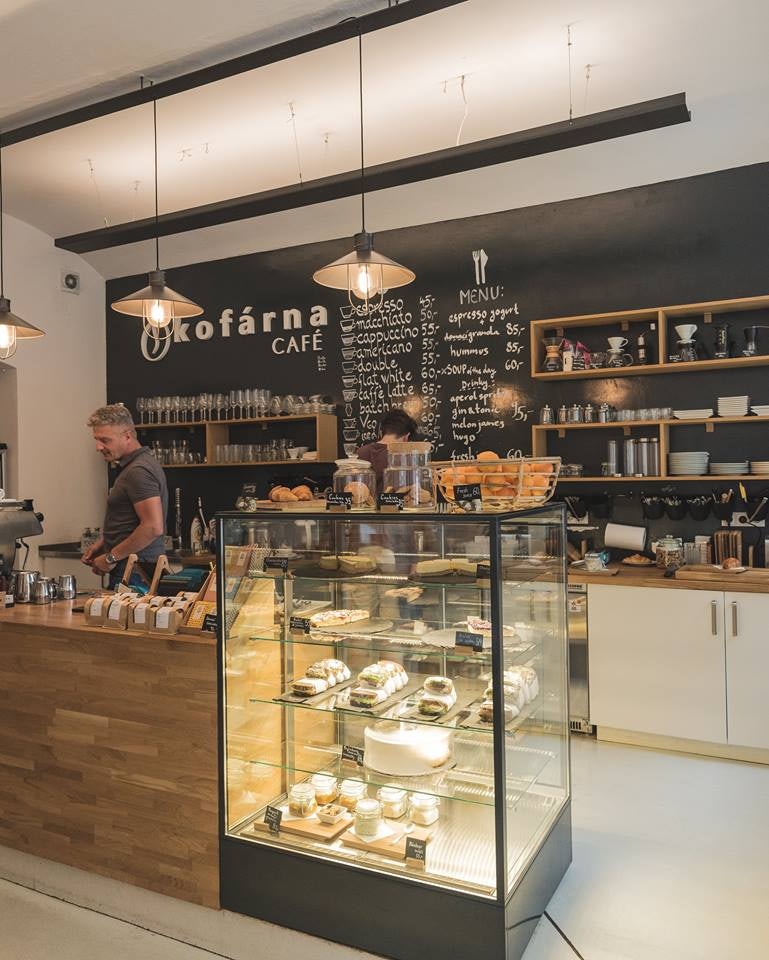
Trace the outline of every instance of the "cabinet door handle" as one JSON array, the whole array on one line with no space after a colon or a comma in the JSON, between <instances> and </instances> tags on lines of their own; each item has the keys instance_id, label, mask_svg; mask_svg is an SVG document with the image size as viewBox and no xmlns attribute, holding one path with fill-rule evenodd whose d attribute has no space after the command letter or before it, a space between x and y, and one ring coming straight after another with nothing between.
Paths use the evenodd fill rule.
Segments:
<instances>
[{"instance_id":1,"label":"cabinet door handle","mask_svg":"<svg viewBox=\"0 0 769 960\"><path fill-rule=\"evenodd\" d=\"M732 604L732 634L735 638L738 634L738 607L737 602L733 601Z\"/></svg>"},{"instance_id":2,"label":"cabinet door handle","mask_svg":"<svg viewBox=\"0 0 769 960\"><path fill-rule=\"evenodd\" d=\"M718 605L716 599L711 602L711 623L712 635L717 637L718 633L718 625L717 621Z\"/></svg>"}]
</instances>

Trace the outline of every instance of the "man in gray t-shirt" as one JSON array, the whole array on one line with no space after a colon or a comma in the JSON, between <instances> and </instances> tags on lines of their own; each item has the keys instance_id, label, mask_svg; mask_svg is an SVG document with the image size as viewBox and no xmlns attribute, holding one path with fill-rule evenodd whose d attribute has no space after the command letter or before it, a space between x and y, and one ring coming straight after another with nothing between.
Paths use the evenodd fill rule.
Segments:
<instances>
[{"instance_id":1,"label":"man in gray t-shirt","mask_svg":"<svg viewBox=\"0 0 769 960\"><path fill-rule=\"evenodd\" d=\"M82 561L98 573L109 573L111 589L121 579L128 556L135 552L141 562L152 563L164 552L163 540L168 503L168 493L164 471L149 449L139 443L131 414L122 404L113 404L96 410L88 420L88 426L92 428L97 451L109 462L118 465L119 473L109 492L101 539L83 555Z\"/></svg>"}]
</instances>

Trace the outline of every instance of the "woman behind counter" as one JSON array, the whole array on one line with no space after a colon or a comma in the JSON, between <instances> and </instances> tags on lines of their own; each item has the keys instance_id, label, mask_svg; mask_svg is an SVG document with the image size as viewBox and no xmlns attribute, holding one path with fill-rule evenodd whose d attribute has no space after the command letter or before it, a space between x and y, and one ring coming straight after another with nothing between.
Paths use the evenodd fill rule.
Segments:
<instances>
[{"instance_id":1,"label":"woman behind counter","mask_svg":"<svg viewBox=\"0 0 769 960\"><path fill-rule=\"evenodd\" d=\"M381 492L384 472L387 465L388 447L391 443L415 440L419 428L414 420L402 409L396 408L389 411L383 418L380 424L380 440L360 447L357 452L358 457L371 463L376 478L377 492Z\"/></svg>"}]
</instances>

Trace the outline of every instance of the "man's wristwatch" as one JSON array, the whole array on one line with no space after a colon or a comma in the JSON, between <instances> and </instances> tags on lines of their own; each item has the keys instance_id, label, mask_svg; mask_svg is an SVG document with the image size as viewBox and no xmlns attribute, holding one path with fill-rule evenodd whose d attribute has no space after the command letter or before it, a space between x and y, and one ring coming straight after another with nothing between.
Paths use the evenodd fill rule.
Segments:
<instances>
[{"instance_id":1,"label":"man's wristwatch","mask_svg":"<svg viewBox=\"0 0 769 960\"><path fill-rule=\"evenodd\" d=\"M112 565L116 565L119 561L117 557L116 558L112 552L107 552L105 555L105 560L108 564Z\"/></svg>"}]
</instances>

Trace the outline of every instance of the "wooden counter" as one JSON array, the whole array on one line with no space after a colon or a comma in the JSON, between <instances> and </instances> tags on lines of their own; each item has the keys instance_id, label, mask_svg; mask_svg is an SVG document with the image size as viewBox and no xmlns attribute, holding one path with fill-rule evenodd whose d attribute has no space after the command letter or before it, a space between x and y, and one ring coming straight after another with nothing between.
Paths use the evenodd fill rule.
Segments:
<instances>
[{"instance_id":1,"label":"wooden counter","mask_svg":"<svg viewBox=\"0 0 769 960\"><path fill-rule=\"evenodd\" d=\"M61 601L49 606L20 605L0 615L0 844L206 906L218 908L218 815L216 713L216 645L213 639L182 636L166 638L86 626L82 614L72 614L70 602Z\"/></svg>"},{"instance_id":2,"label":"wooden counter","mask_svg":"<svg viewBox=\"0 0 769 960\"><path fill-rule=\"evenodd\" d=\"M568 569L568 584L598 584L612 586L630 586L696 590L721 590L726 592L769 593L769 571L760 571L761 579L744 579L745 576L752 576L750 571L745 575L737 574L725 575L721 578L708 581L665 578L663 570L655 566L645 567L633 567L613 564L609 567L618 571L616 575L590 574L580 567Z\"/></svg>"}]
</instances>

